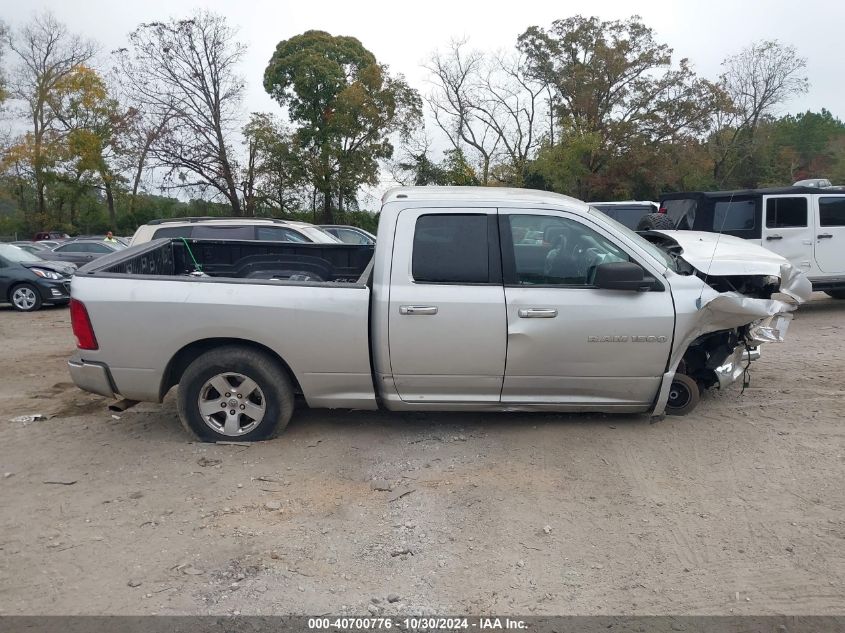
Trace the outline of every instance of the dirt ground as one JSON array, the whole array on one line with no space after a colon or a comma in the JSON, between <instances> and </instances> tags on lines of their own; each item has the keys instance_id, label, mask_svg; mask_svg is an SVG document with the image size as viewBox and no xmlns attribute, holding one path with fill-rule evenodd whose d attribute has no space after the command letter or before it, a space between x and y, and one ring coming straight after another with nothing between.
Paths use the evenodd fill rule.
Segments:
<instances>
[{"instance_id":1,"label":"dirt ground","mask_svg":"<svg viewBox=\"0 0 845 633\"><path fill-rule=\"evenodd\" d=\"M799 311L785 344L766 346L744 395L738 387L708 394L694 413L651 424L645 416L486 414L402 415L298 410L287 432L273 441L247 447L195 443L178 424L173 394L161 405L142 404L114 418L101 398L76 390L64 367L73 345L65 307L24 315L0 305L0 403L0 614L367 614L773 614L829 614L845 612L845 449L842 411L845 380L844 303L817 296ZM54 416L27 424L10 419L34 412Z\"/></svg>"}]
</instances>

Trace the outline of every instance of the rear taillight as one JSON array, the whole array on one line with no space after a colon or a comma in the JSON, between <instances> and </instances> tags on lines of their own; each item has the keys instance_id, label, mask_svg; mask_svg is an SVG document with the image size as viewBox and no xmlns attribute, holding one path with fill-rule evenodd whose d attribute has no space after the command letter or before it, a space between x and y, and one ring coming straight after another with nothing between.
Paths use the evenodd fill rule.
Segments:
<instances>
[{"instance_id":1,"label":"rear taillight","mask_svg":"<svg viewBox=\"0 0 845 633\"><path fill-rule=\"evenodd\" d=\"M666 208L664 207L660 207L657 212L657 213L661 214L665 214L668 212Z\"/></svg>"},{"instance_id":2,"label":"rear taillight","mask_svg":"<svg viewBox=\"0 0 845 633\"><path fill-rule=\"evenodd\" d=\"M85 305L76 299L71 299L70 304L70 310L72 330L77 340L77 348L84 350L98 350L98 345L90 319Z\"/></svg>"}]
</instances>

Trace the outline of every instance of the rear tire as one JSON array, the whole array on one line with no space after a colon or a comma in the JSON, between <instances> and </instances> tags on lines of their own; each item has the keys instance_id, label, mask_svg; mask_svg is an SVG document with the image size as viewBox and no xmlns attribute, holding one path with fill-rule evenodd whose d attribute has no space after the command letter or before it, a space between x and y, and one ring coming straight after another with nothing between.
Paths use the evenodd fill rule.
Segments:
<instances>
[{"instance_id":1,"label":"rear tire","mask_svg":"<svg viewBox=\"0 0 845 633\"><path fill-rule=\"evenodd\" d=\"M674 222L666 214L660 213L650 213L643 216L640 220L637 226L637 231L660 230L675 230Z\"/></svg>"},{"instance_id":2,"label":"rear tire","mask_svg":"<svg viewBox=\"0 0 845 633\"><path fill-rule=\"evenodd\" d=\"M14 286L9 293L9 300L15 310L26 312L31 312L39 310L42 305L42 301L39 290L34 285L27 283L22 283Z\"/></svg>"},{"instance_id":3,"label":"rear tire","mask_svg":"<svg viewBox=\"0 0 845 633\"><path fill-rule=\"evenodd\" d=\"M277 360L263 352L245 347L232 345L218 348L202 354L187 367L179 382L177 401L179 415L184 428L204 442L228 441L256 441L270 439L287 426L294 408L294 392L286 371Z\"/></svg>"},{"instance_id":4,"label":"rear tire","mask_svg":"<svg viewBox=\"0 0 845 633\"><path fill-rule=\"evenodd\" d=\"M835 299L841 300L845 300L845 290L841 289L835 290L829 290L825 291L826 294Z\"/></svg>"},{"instance_id":5,"label":"rear tire","mask_svg":"<svg viewBox=\"0 0 845 633\"><path fill-rule=\"evenodd\" d=\"M666 406L666 413L670 415L685 415L693 410L699 404L701 391L698 384L693 378L681 373L676 373L670 386L669 395Z\"/></svg>"}]
</instances>

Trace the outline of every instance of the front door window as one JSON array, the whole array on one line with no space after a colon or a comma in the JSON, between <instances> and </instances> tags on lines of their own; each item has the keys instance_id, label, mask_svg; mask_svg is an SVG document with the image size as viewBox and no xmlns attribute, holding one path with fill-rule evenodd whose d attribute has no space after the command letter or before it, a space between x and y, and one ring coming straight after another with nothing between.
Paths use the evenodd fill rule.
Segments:
<instances>
[{"instance_id":1,"label":"front door window","mask_svg":"<svg viewBox=\"0 0 845 633\"><path fill-rule=\"evenodd\" d=\"M600 234L581 223L568 218L550 215L508 215L514 258L514 268L515 278L511 281L519 285L592 286L596 268L599 264L631 260L627 254Z\"/></svg>"}]
</instances>

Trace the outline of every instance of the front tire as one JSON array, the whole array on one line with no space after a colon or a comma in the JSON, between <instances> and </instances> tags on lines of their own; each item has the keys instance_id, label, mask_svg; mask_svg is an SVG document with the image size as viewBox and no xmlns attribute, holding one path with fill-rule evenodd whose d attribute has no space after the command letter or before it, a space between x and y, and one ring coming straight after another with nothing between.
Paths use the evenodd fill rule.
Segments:
<instances>
[{"instance_id":1,"label":"front tire","mask_svg":"<svg viewBox=\"0 0 845 633\"><path fill-rule=\"evenodd\" d=\"M269 439L284 429L290 420L294 405L294 394L289 377L279 362L264 352L240 346L225 346L206 352L193 361L184 372L179 383L177 401L179 416L184 427L202 441L213 442L224 440L256 441Z\"/></svg>"},{"instance_id":2,"label":"front tire","mask_svg":"<svg viewBox=\"0 0 845 633\"><path fill-rule=\"evenodd\" d=\"M42 300L39 291L34 285L27 283L22 283L13 287L9 295L10 302L15 310L26 312L31 312L39 310L42 305Z\"/></svg>"},{"instance_id":3,"label":"front tire","mask_svg":"<svg viewBox=\"0 0 845 633\"><path fill-rule=\"evenodd\" d=\"M666 406L666 412L670 415L685 415L693 410L699 402L701 393L698 383L688 375L680 373L676 373L670 386L669 395Z\"/></svg>"},{"instance_id":4,"label":"front tire","mask_svg":"<svg viewBox=\"0 0 845 633\"><path fill-rule=\"evenodd\" d=\"M832 298L840 300L845 300L845 290L841 289L835 290L828 290L824 292Z\"/></svg>"}]
</instances>

